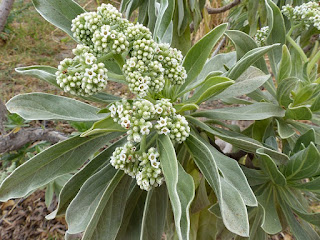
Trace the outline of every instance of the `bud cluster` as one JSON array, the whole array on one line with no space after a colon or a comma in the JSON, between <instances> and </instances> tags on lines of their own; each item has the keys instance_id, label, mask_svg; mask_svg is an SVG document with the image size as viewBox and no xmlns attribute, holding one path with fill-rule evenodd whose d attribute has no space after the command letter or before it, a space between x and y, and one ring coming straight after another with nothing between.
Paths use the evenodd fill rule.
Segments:
<instances>
[{"instance_id":1,"label":"bud cluster","mask_svg":"<svg viewBox=\"0 0 320 240\"><path fill-rule=\"evenodd\" d=\"M157 100L155 105L147 100L137 100L130 104L126 99L111 105L109 109L111 112L111 116L116 123L120 124L123 128L127 129L128 141L140 142L143 136L149 135L152 129L156 130L158 134L164 134L169 136L174 141L181 143L189 136L190 128L186 119L182 116L176 113L175 109L169 99L165 99Z\"/></svg>"},{"instance_id":2,"label":"bud cluster","mask_svg":"<svg viewBox=\"0 0 320 240\"><path fill-rule=\"evenodd\" d=\"M130 90L132 92L140 97L145 97L149 90L157 93L161 91L166 84L180 85L184 83L187 75L185 70L182 66L182 53L176 49L172 48L167 44L158 44L152 39L152 35L149 29L138 23L134 24L123 18L118 10L110 4L103 4L94 12L86 12L79 15L72 21L72 29L73 35L78 41L87 46L95 57L102 58L108 54L127 55L126 62L122 68L124 74Z\"/></svg>"},{"instance_id":3,"label":"bud cluster","mask_svg":"<svg viewBox=\"0 0 320 240\"><path fill-rule=\"evenodd\" d=\"M262 27L259 31L258 29L257 32L254 37L255 40L258 45L259 46L263 46L265 43L267 39L267 37L269 33L269 28L268 26L264 26L266 27Z\"/></svg>"},{"instance_id":4,"label":"bud cluster","mask_svg":"<svg viewBox=\"0 0 320 240\"><path fill-rule=\"evenodd\" d=\"M284 6L283 5L282 11L285 16L297 23L301 23L307 28L311 25L312 25L319 30L320 30L320 8L319 3L318 3L314 1L310 1L308 2L298 6L294 7L288 4Z\"/></svg>"},{"instance_id":5,"label":"bud cluster","mask_svg":"<svg viewBox=\"0 0 320 240\"><path fill-rule=\"evenodd\" d=\"M79 95L84 96L91 95L100 91L106 87L107 81L107 70L103 63L98 63L96 57L91 53L89 48L83 45L78 45L76 49L72 50L75 55L74 59L67 58L60 62L60 64L56 73L56 77L58 85L63 88L65 92L69 92L74 95Z\"/></svg>"},{"instance_id":6,"label":"bud cluster","mask_svg":"<svg viewBox=\"0 0 320 240\"><path fill-rule=\"evenodd\" d=\"M159 155L155 148L149 148L148 152L143 152L141 153L136 151L136 147L132 143L128 142L122 147L119 147L115 149L112 156L110 161L111 165L118 169L122 170L131 177L136 178L137 185L139 185L141 189L148 191L155 187L160 186L164 180L158 159Z\"/></svg>"}]
</instances>

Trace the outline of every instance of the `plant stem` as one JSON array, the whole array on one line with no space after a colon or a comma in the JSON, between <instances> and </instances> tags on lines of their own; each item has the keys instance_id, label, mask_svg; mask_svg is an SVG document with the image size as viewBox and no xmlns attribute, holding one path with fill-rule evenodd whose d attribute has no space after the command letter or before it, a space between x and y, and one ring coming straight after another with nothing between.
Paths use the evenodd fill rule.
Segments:
<instances>
[{"instance_id":1,"label":"plant stem","mask_svg":"<svg viewBox=\"0 0 320 240\"><path fill-rule=\"evenodd\" d=\"M316 55L312 58L308 64L307 69L307 75L310 76L312 70L320 58L320 51L318 51Z\"/></svg>"},{"instance_id":2,"label":"plant stem","mask_svg":"<svg viewBox=\"0 0 320 240\"><path fill-rule=\"evenodd\" d=\"M307 62L308 60L308 59L302 48L291 38L291 35L293 31L302 25L301 23L296 25L295 25L291 27L291 28L288 32L286 36L286 40L291 44L293 48L295 48L298 53L299 53L302 58L303 58L304 62Z\"/></svg>"},{"instance_id":3,"label":"plant stem","mask_svg":"<svg viewBox=\"0 0 320 240\"><path fill-rule=\"evenodd\" d=\"M140 145L140 149L139 152L145 152L147 146L145 145L147 145L146 140L146 135L143 135Z\"/></svg>"},{"instance_id":4,"label":"plant stem","mask_svg":"<svg viewBox=\"0 0 320 240\"><path fill-rule=\"evenodd\" d=\"M99 58L97 62L99 63L103 62L108 59L112 57L113 55L113 53L109 53Z\"/></svg>"},{"instance_id":5,"label":"plant stem","mask_svg":"<svg viewBox=\"0 0 320 240\"><path fill-rule=\"evenodd\" d=\"M122 70L122 68L125 63L124 59L123 58L120 54L114 54L113 57L116 61L120 67Z\"/></svg>"}]
</instances>

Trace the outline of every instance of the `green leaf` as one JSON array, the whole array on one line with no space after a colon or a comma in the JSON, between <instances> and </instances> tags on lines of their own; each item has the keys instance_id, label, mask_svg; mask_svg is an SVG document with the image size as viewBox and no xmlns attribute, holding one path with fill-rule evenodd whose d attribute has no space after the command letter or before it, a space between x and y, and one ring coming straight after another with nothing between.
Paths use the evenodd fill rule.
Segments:
<instances>
[{"instance_id":1,"label":"green leaf","mask_svg":"<svg viewBox=\"0 0 320 240\"><path fill-rule=\"evenodd\" d=\"M294 208L293 207L294 212L301 218L310 223L318 227L320 227L320 213L310 213L302 212Z\"/></svg>"},{"instance_id":2,"label":"green leaf","mask_svg":"<svg viewBox=\"0 0 320 240\"><path fill-rule=\"evenodd\" d=\"M115 148L125 145L123 144L127 141L126 138L122 138L122 139L116 142L103 151L93 159L78 172L70 178L68 182L64 185L59 195L58 205L55 211L54 211L45 217L50 220L58 216L65 214L66 210L70 203L78 193L81 187L88 178L92 176L95 172L103 166L109 163L110 158L115 149ZM122 133L115 132L117 133L110 133L108 136L108 140L112 140L119 137Z\"/></svg>"},{"instance_id":3,"label":"green leaf","mask_svg":"<svg viewBox=\"0 0 320 240\"><path fill-rule=\"evenodd\" d=\"M276 44L274 44L274 45L256 48L246 53L235 65L227 74L227 78L228 77L235 80L239 77L240 77L243 72L247 69L254 63L261 58L265 54L272 49L280 45Z\"/></svg>"},{"instance_id":4,"label":"green leaf","mask_svg":"<svg viewBox=\"0 0 320 240\"><path fill-rule=\"evenodd\" d=\"M56 77L55 73L57 70L57 69L53 67L47 66L34 65L34 66L23 67L15 68L15 71L19 73L24 75L36 77L49 83L59 88L60 88L56 81Z\"/></svg>"},{"instance_id":5,"label":"green leaf","mask_svg":"<svg viewBox=\"0 0 320 240\"><path fill-rule=\"evenodd\" d=\"M178 162L176 158L176 154L173 146L171 141L169 137L165 135L160 135L158 139L158 147L160 155L160 160L168 191L174 215L176 230L179 240L188 240L190 233L190 224L189 209L192 201L194 197L194 183L192 177L184 171L183 167Z\"/></svg>"},{"instance_id":6,"label":"green leaf","mask_svg":"<svg viewBox=\"0 0 320 240\"><path fill-rule=\"evenodd\" d=\"M85 132L81 134L81 137L84 137L101 133L114 132L125 132L126 130L120 125L116 122L114 122L112 117L110 115L104 119L101 120L94 123L92 127Z\"/></svg>"},{"instance_id":7,"label":"green leaf","mask_svg":"<svg viewBox=\"0 0 320 240\"><path fill-rule=\"evenodd\" d=\"M199 106L195 104L191 103L184 103L186 104L181 103L183 104L178 104L174 105L175 110L176 108L177 113L181 113L182 112L195 110L199 109Z\"/></svg>"},{"instance_id":8,"label":"green leaf","mask_svg":"<svg viewBox=\"0 0 320 240\"><path fill-rule=\"evenodd\" d=\"M279 71L277 76L277 80L278 84L284 79L288 78L290 75L292 67L291 58L290 53L286 45L283 45L282 48L282 56L281 60L279 64Z\"/></svg>"},{"instance_id":9,"label":"green leaf","mask_svg":"<svg viewBox=\"0 0 320 240\"><path fill-rule=\"evenodd\" d=\"M96 114L100 110L97 108L89 105L76 100L70 98L43 93L30 93L26 94L21 94L14 97L7 102L6 106L8 110L12 113L16 113L22 117L27 120L56 120L83 121L96 121L107 116L104 114Z\"/></svg>"},{"instance_id":10,"label":"green leaf","mask_svg":"<svg viewBox=\"0 0 320 240\"><path fill-rule=\"evenodd\" d=\"M292 183L290 181L290 186L301 190L304 191L316 193L319 193L320 195L320 176L309 182L302 183L301 181L296 182Z\"/></svg>"},{"instance_id":11,"label":"green leaf","mask_svg":"<svg viewBox=\"0 0 320 240\"><path fill-rule=\"evenodd\" d=\"M206 124L190 116L186 116L187 120L191 123L202 129L207 132L217 136L223 140L230 143L236 147L248 152L255 153L257 149L262 148L263 148L266 153L277 161L277 164L284 164L289 160L288 156L279 152L273 150L269 148L265 147L259 142L242 134L234 132L235 131L229 131L219 128L210 127Z\"/></svg>"},{"instance_id":12,"label":"green leaf","mask_svg":"<svg viewBox=\"0 0 320 240\"><path fill-rule=\"evenodd\" d=\"M99 136L83 138L77 136L59 143L43 151L20 166L8 177L3 181L0 187L0 201L6 201L11 198L16 198L25 196L30 192L46 184L60 176L78 169L88 158L102 147L110 136Z\"/></svg>"},{"instance_id":13,"label":"green leaf","mask_svg":"<svg viewBox=\"0 0 320 240\"><path fill-rule=\"evenodd\" d=\"M292 107L292 102L290 105L289 103L288 109L287 109L285 114L286 118L297 120L308 120L312 119L312 113L310 109L308 107L304 106Z\"/></svg>"},{"instance_id":14,"label":"green leaf","mask_svg":"<svg viewBox=\"0 0 320 240\"><path fill-rule=\"evenodd\" d=\"M293 100L292 106L296 106L306 102L308 100L312 97L314 92L316 89L318 84L314 83L311 83L299 89L296 93Z\"/></svg>"},{"instance_id":15,"label":"green leaf","mask_svg":"<svg viewBox=\"0 0 320 240\"><path fill-rule=\"evenodd\" d=\"M269 234L275 234L281 231L282 227L280 222L276 208L276 205L274 199L274 193L273 188L270 186L264 190L262 194L257 197L260 205L261 205L263 212L263 217L261 226L264 231Z\"/></svg>"},{"instance_id":16,"label":"green leaf","mask_svg":"<svg viewBox=\"0 0 320 240\"><path fill-rule=\"evenodd\" d=\"M297 180L305 178L310 177L316 176L320 174L320 162L319 164L320 155L319 151L312 141L309 146L305 149L299 152L292 156L288 164L285 166L284 173L288 181L289 180Z\"/></svg>"},{"instance_id":17,"label":"green leaf","mask_svg":"<svg viewBox=\"0 0 320 240\"><path fill-rule=\"evenodd\" d=\"M238 163L232 159L221 153L215 148L211 146L210 148L209 148L216 162L218 168L222 174L224 179L231 185L240 193L241 197L246 205L249 206L257 206L257 200L250 186L249 185L247 180Z\"/></svg>"},{"instance_id":18,"label":"green leaf","mask_svg":"<svg viewBox=\"0 0 320 240\"><path fill-rule=\"evenodd\" d=\"M104 103L110 103L121 100L121 98L113 95L108 94L103 92L99 92L99 93L87 97L83 97L83 95L81 98L91 101L95 102Z\"/></svg>"},{"instance_id":19,"label":"green leaf","mask_svg":"<svg viewBox=\"0 0 320 240\"><path fill-rule=\"evenodd\" d=\"M158 188L156 188L148 192L143 216L140 240L147 240L151 239L160 240L163 235L167 213L168 194L165 185L163 185Z\"/></svg>"},{"instance_id":20,"label":"green leaf","mask_svg":"<svg viewBox=\"0 0 320 240\"><path fill-rule=\"evenodd\" d=\"M319 236L316 238L313 237L314 235L313 231L311 234L310 232L305 230L295 216L289 206L286 202L282 200L280 203L281 209L285 216L291 231L296 239L299 240L317 240Z\"/></svg>"},{"instance_id":21,"label":"green leaf","mask_svg":"<svg viewBox=\"0 0 320 240\"><path fill-rule=\"evenodd\" d=\"M95 211L83 236L82 240L95 240L106 239L111 240L116 239L117 234L120 228L127 201L128 194L129 190L128 186L132 180L131 176L125 175L123 171L119 171L114 177L111 181L106 189L103 193L98 205Z\"/></svg>"},{"instance_id":22,"label":"green leaf","mask_svg":"<svg viewBox=\"0 0 320 240\"><path fill-rule=\"evenodd\" d=\"M230 79L225 77L216 76L208 78L201 86L200 89L195 92L191 98L186 101L197 104L198 104L214 96L219 93L226 88L234 83L235 82Z\"/></svg>"},{"instance_id":23,"label":"green leaf","mask_svg":"<svg viewBox=\"0 0 320 240\"><path fill-rule=\"evenodd\" d=\"M199 82L205 79L208 75L209 74L213 72L221 72L225 73L227 71L226 68L226 67L230 69L236 62L236 52L232 52L219 54L213 57L205 63L204 67L203 68L198 76L196 81L194 82Z\"/></svg>"},{"instance_id":24,"label":"green leaf","mask_svg":"<svg viewBox=\"0 0 320 240\"><path fill-rule=\"evenodd\" d=\"M286 34L285 25L282 13L275 3L274 3L270 0L265 0L266 9L268 21L269 29L269 35L267 39L267 43L270 45L276 43L281 43L281 45L286 43ZM278 75L277 70L277 66L281 59L281 52L279 48L273 48L268 54L270 62L271 67L273 72L276 76Z\"/></svg>"},{"instance_id":25,"label":"green leaf","mask_svg":"<svg viewBox=\"0 0 320 240\"><path fill-rule=\"evenodd\" d=\"M258 46L256 43L250 36L243 32L236 30L227 30L225 34L232 42L235 46L237 55L237 59L240 59L247 53L251 50L258 48ZM258 67L260 69L265 73L268 73L267 65L266 65L265 61L261 56L254 64L254 66Z\"/></svg>"},{"instance_id":26,"label":"green leaf","mask_svg":"<svg viewBox=\"0 0 320 240\"><path fill-rule=\"evenodd\" d=\"M315 131L312 127L311 129L310 129L304 133L300 135L298 139L296 139L295 144L293 149L293 153L297 153L299 151L304 149L309 146L311 142L315 142L315 136L316 138Z\"/></svg>"},{"instance_id":27,"label":"green leaf","mask_svg":"<svg viewBox=\"0 0 320 240\"><path fill-rule=\"evenodd\" d=\"M315 126L300 122L291 120L290 119L286 121L291 124L294 127L302 134L306 133L307 132L311 129L313 130L315 134L315 138L314 141L316 144L320 144L320 127Z\"/></svg>"},{"instance_id":28,"label":"green leaf","mask_svg":"<svg viewBox=\"0 0 320 240\"><path fill-rule=\"evenodd\" d=\"M110 163L99 171L90 177L83 185L80 190L72 201L67 209L66 214L66 220L68 224L68 233L73 234L83 232L86 228L95 211L104 192L108 187L110 182L116 173L117 171Z\"/></svg>"},{"instance_id":29,"label":"green leaf","mask_svg":"<svg viewBox=\"0 0 320 240\"><path fill-rule=\"evenodd\" d=\"M259 161L260 159L259 164L264 173L269 176L270 179L275 185L284 186L286 185L286 179L280 171L279 171L277 166L270 156L265 153L264 150L265 149L259 149L257 151L256 150Z\"/></svg>"},{"instance_id":30,"label":"green leaf","mask_svg":"<svg viewBox=\"0 0 320 240\"><path fill-rule=\"evenodd\" d=\"M61 29L71 36L73 39L73 34L71 30L71 26L72 20L85 11L82 7L75 2L71 0L32 0L33 3L36 9L41 15L45 19L52 24Z\"/></svg>"},{"instance_id":31,"label":"green leaf","mask_svg":"<svg viewBox=\"0 0 320 240\"><path fill-rule=\"evenodd\" d=\"M320 93L315 99L310 108L310 109L312 112L316 112L320 111Z\"/></svg>"},{"instance_id":32,"label":"green leaf","mask_svg":"<svg viewBox=\"0 0 320 240\"><path fill-rule=\"evenodd\" d=\"M284 79L280 82L278 86L276 96L277 94L277 99L279 103L281 106L288 107L289 104L293 102L293 101L291 98L291 93L295 88L300 81L298 78L292 77L293 78L288 78Z\"/></svg>"},{"instance_id":33,"label":"green leaf","mask_svg":"<svg viewBox=\"0 0 320 240\"><path fill-rule=\"evenodd\" d=\"M277 124L277 130L279 135L281 139L286 139L292 136L296 133L294 129L286 122L280 118L276 119L275 120Z\"/></svg>"},{"instance_id":34,"label":"green leaf","mask_svg":"<svg viewBox=\"0 0 320 240\"><path fill-rule=\"evenodd\" d=\"M160 7L158 15L156 20L155 27L153 35L155 39L155 40L160 41L164 38L166 31L167 31L172 20L175 7L175 1L163 0L161 0L160 3Z\"/></svg>"},{"instance_id":35,"label":"green leaf","mask_svg":"<svg viewBox=\"0 0 320 240\"><path fill-rule=\"evenodd\" d=\"M147 193L146 191L143 191L136 185L131 192L129 197L128 198L127 202L131 204L126 204L126 208L124 214L122 223L117 235L116 239L118 240L122 240L124 239L129 240L133 240L140 239L141 233L142 222L144 210L144 207L146 203L146 199Z\"/></svg>"},{"instance_id":36,"label":"green leaf","mask_svg":"<svg viewBox=\"0 0 320 240\"><path fill-rule=\"evenodd\" d=\"M185 89L186 85L187 86L198 76L202 69L212 49L221 37L225 31L227 27L227 24L222 24L212 30L207 34L200 40L190 49L185 57L183 64L186 70L187 74L187 78L185 83L181 88L181 90Z\"/></svg>"},{"instance_id":37,"label":"green leaf","mask_svg":"<svg viewBox=\"0 0 320 240\"><path fill-rule=\"evenodd\" d=\"M192 116L197 117L205 117L210 119L235 120L259 120L266 119L272 117L284 117L285 112L282 108L271 103L262 102L260 103L255 103L247 106L241 107L237 107L217 109L210 110L197 112L192 114Z\"/></svg>"},{"instance_id":38,"label":"green leaf","mask_svg":"<svg viewBox=\"0 0 320 240\"><path fill-rule=\"evenodd\" d=\"M249 232L249 225L247 213L247 210L239 192L229 183L223 178L220 178L217 166L214 158L209 148L203 143L194 136L190 135L185 142L186 145L195 162L210 185L214 190L219 201L223 221L227 229L241 236L248 236Z\"/></svg>"},{"instance_id":39,"label":"green leaf","mask_svg":"<svg viewBox=\"0 0 320 240\"><path fill-rule=\"evenodd\" d=\"M239 81L240 78L242 78L242 74L236 82L217 95L213 97L213 100L229 98L231 98L244 95L250 93L254 91L264 84L271 76L269 75L255 76L251 77L249 73L244 76L246 76L243 80Z\"/></svg>"}]
</instances>

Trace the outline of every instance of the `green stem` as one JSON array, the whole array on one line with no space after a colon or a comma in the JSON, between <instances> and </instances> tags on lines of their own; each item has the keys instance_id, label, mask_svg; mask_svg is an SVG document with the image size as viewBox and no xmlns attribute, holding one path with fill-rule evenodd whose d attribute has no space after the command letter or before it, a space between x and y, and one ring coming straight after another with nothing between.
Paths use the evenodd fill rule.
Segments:
<instances>
[{"instance_id":1,"label":"green stem","mask_svg":"<svg viewBox=\"0 0 320 240\"><path fill-rule=\"evenodd\" d=\"M295 25L291 27L291 28L288 32L286 36L286 40L291 44L293 48L295 48L298 53L299 53L302 58L303 58L304 62L307 62L308 60L308 59L302 48L291 38L291 35L293 31L302 25L302 23Z\"/></svg>"},{"instance_id":2,"label":"green stem","mask_svg":"<svg viewBox=\"0 0 320 240\"><path fill-rule=\"evenodd\" d=\"M126 81L126 79L124 75L117 74L109 71L108 70L107 74L110 79L111 77L111 82L114 78L115 81L118 80L117 82L122 82L126 83L125 79Z\"/></svg>"},{"instance_id":3,"label":"green stem","mask_svg":"<svg viewBox=\"0 0 320 240\"><path fill-rule=\"evenodd\" d=\"M139 152L145 152L146 150L147 145L146 147L147 144L146 141L147 136L145 135L143 135L140 145L140 149Z\"/></svg>"},{"instance_id":4,"label":"green stem","mask_svg":"<svg viewBox=\"0 0 320 240\"><path fill-rule=\"evenodd\" d=\"M146 150L147 149L151 146L158 136L158 134L155 134L148 142L146 146Z\"/></svg>"},{"instance_id":5,"label":"green stem","mask_svg":"<svg viewBox=\"0 0 320 240\"><path fill-rule=\"evenodd\" d=\"M125 63L124 59L123 58L120 54L114 54L113 57L116 61L120 67L122 70L122 68Z\"/></svg>"},{"instance_id":6,"label":"green stem","mask_svg":"<svg viewBox=\"0 0 320 240\"><path fill-rule=\"evenodd\" d=\"M109 59L113 56L113 53L109 53L105 55L99 58L98 58L97 62L100 63L105 61Z\"/></svg>"},{"instance_id":7,"label":"green stem","mask_svg":"<svg viewBox=\"0 0 320 240\"><path fill-rule=\"evenodd\" d=\"M320 58L320 51L318 51L316 55L311 59L307 66L307 75L310 76L312 70Z\"/></svg>"},{"instance_id":8,"label":"green stem","mask_svg":"<svg viewBox=\"0 0 320 240\"><path fill-rule=\"evenodd\" d=\"M302 58L303 58L304 62L307 62L308 60L308 59L303 50L288 34L286 37L287 41L291 44L294 49L295 47L295 50L299 53Z\"/></svg>"}]
</instances>

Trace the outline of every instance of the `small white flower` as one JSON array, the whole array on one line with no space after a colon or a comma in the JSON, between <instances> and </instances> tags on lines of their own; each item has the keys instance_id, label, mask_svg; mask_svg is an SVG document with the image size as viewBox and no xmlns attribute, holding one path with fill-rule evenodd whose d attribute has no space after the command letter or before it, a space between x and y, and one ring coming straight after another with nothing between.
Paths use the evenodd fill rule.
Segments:
<instances>
[{"instance_id":1,"label":"small white flower","mask_svg":"<svg viewBox=\"0 0 320 240\"><path fill-rule=\"evenodd\" d=\"M165 127L160 130L160 134L163 134L167 135L171 132L170 131L167 127Z\"/></svg>"},{"instance_id":2,"label":"small white flower","mask_svg":"<svg viewBox=\"0 0 320 240\"><path fill-rule=\"evenodd\" d=\"M156 161L157 155L155 153L151 153L148 158L150 161Z\"/></svg>"},{"instance_id":3,"label":"small white flower","mask_svg":"<svg viewBox=\"0 0 320 240\"><path fill-rule=\"evenodd\" d=\"M159 126L162 127L168 126L167 125L167 118L160 117L160 120L157 121Z\"/></svg>"},{"instance_id":4,"label":"small white flower","mask_svg":"<svg viewBox=\"0 0 320 240\"><path fill-rule=\"evenodd\" d=\"M158 169L160 165L160 162L154 161L152 161L151 164L152 167Z\"/></svg>"},{"instance_id":5,"label":"small white flower","mask_svg":"<svg viewBox=\"0 0 320 240\"><path fill-rule=\"evenodd\" d=\"M85 72L84 76L88 77L89 79L93 79L96 75L96 74L91 68L89 69L88 67L86 70L85 68Z\"/></svg>"}]
</instances>

